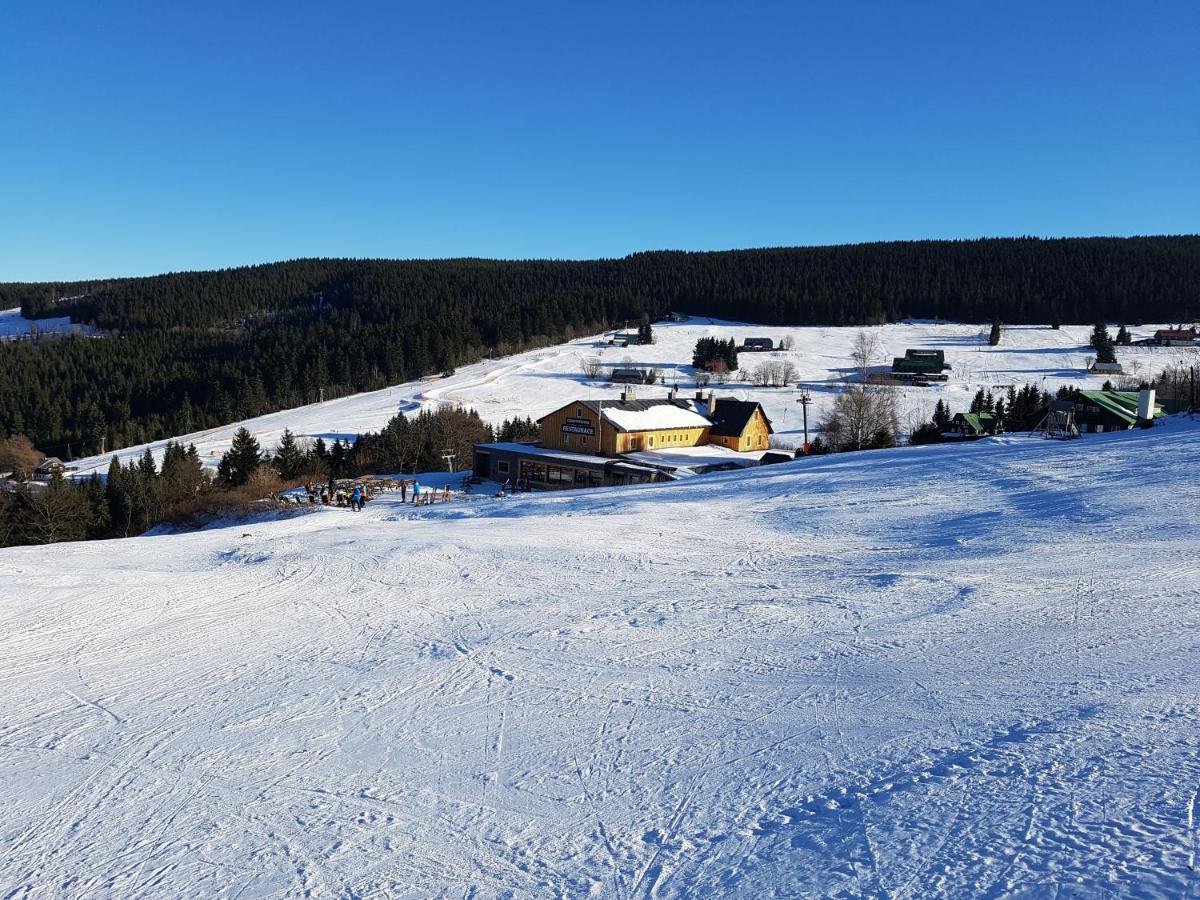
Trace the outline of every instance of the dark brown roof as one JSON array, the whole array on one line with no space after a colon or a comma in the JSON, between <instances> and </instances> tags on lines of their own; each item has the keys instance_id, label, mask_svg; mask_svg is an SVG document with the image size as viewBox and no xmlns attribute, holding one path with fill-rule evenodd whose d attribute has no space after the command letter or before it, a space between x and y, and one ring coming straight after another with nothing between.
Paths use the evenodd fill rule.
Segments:
<instances>
[{"instance_id":1,"label":"dark brown roof","mask_svg":"<svg viewBox=\"0 0 1200 900\"><path fill-rule=\"evenodd\" d=\"M715 413L707 416L712 423L710 434L723 437L740 437L753 417L755 411L762 408L757 402L717 398ZM768 433L774 433L772 426L764 411L763 416L767 424Z\"/></svg>"}]
</instances>

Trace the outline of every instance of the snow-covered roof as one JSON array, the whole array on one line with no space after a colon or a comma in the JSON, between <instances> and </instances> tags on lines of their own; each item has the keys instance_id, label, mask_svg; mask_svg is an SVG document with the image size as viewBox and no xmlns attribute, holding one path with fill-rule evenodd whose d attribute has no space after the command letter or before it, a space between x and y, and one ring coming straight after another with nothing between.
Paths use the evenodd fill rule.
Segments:
<instances>
[{"instance_id":1,"label":"snow-covered roof","mask_svg":"<svg viewBox=\"0 0 1200 900\"><path fill-rule=\"evenodd\" d=\"M615 403L611 405L605 404L602 408L604 420L622 431L631 432L691 428L707 428L710 424L708 420L693 410L669 401L627 401Z\"/></svg>"}]
</instances>

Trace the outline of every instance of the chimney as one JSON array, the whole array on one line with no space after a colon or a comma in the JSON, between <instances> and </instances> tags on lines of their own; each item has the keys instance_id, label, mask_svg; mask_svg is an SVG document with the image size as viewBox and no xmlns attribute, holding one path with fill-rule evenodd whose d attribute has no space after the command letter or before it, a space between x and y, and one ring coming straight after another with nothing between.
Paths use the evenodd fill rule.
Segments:
<instances>
[{"instance_id":1,"label":"chimney","mask_svg":"<svg viewBox=\"0 0 1200 900\"><path fill-rule=\"evenodd\" d=\"M622 390L620 397L621 401L628 401L636 399L634 392L631 387L627 387Z\"/></svg>"},{"instance_id":2,"label":"chimney","mask_svg":"<svg viewBox=\"0 0 1200 900\"><path fill-rule=\"evenodd\" d=\"M705 401L705 393L701 390L697 389L695 396L695 401L698 403Z\"/></svg>"},{"instance_id":3,"label":"chimney","mask_svg":"<svg viewBox=\"0 0 1200 900\"><path fill-rule=\"evenodd\" d=\"M1140 421L1152 421L1154 417L1155 405L1155 389L1151 388L1141 390L1139 394L1137 415Z\"/></svg>"},{"instance_id":4,"label":"chimney","mask_svg":"<svg viewBox=\"0 0 1200 900\"><path fill-rule=\"evenodd\" d=\"M668 392L667 396L669 400L674 401L677 399L677 389L673 386Z\"/></svg>"},{"instance_id":5,"label":"chimney","mask_svg":"<svg viewBox=\"0 0 1200 900\"><path fill-rule=\"evenodd\" d=\"M714 392L710 392L708 398L707 417L711 419L715 414L718 399Z\"/></svg>"}]
</instances>

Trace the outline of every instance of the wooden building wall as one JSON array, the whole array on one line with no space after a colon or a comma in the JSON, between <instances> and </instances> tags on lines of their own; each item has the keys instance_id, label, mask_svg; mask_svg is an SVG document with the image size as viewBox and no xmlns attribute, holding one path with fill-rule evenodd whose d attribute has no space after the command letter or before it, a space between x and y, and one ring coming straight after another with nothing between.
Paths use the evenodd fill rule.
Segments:
<instances>
[{"instance_id":1,"label":"wooden building wall","mask_svg":"<svg viewBox=\"0 0 1200 900\"><path fill-rule=\"evenodd\" d=\"M540 422L540 440L543 447L593 454L599 453L608 456L643 450L698 446L708 442L708 427L667 429L636 432L620 432L607 422L602 429L598 425L596 412L583 405L572 403L550 414Z\"/></svg>"},{"instance_id":2,"label":"wooden building wall","mask_svg":"<svg viewBox=\"0 0 1200 900\"><path fill-rule=\"evenodd\" d=\"M767 449L769 445L769 431L766 419L761 410L756 409L741 436L725 436L711 435L708 441L735 451L742 452Z\"/></svg>"},{"instance_id":3,"label":"wooden building wall","mask_svg":"<svg viewBox=\"0 0 1200 900\"><path fill-rule=\"evenodd\" d=\"M567 450L581 453L614 455L611 447L614 429L610 427L599 430L596 413L584 405L571 403L550 414L540 422L540 442L543 447ZM598 441L602 435L607 448L599 449Z\"/></svg>"}]
</instances>

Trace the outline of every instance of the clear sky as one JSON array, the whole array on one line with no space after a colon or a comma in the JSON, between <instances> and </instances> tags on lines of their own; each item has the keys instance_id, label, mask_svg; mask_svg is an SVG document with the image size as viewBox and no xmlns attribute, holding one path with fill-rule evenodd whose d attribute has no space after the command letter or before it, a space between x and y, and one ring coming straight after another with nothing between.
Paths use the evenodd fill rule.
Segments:
<instances>
[{"instance_id":1,"label":"clear sky","mask_svg":"<svg viewBox=\"0 0 1200 900\"><path fill-rule=\"evenodd\" d=\"M1200 232L1200 2L893 2L501 3L7 2L0 10L0 281L90 277L218 267L306 256L411 257L598 257L659 248L702 249L1025 234L1074 235Z\"/></svg>"}]
</instances>

